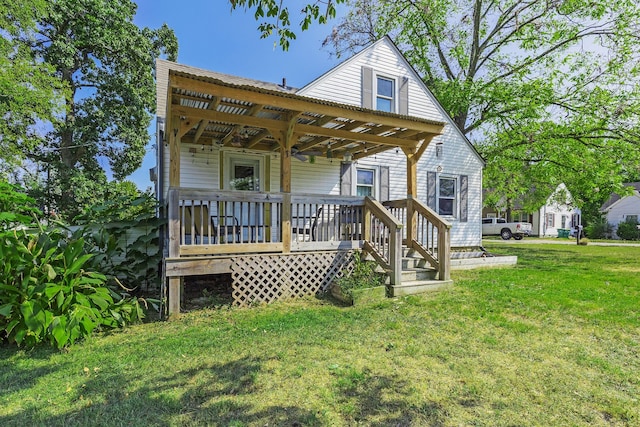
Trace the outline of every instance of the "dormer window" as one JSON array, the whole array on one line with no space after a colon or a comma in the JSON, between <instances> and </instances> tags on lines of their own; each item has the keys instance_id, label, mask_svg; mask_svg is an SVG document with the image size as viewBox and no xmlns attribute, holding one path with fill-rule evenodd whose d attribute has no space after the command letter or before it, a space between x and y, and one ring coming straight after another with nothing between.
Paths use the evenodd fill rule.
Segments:
<instances>
[{"instance_id":1,"label":"dormer window","mask_svg":"<svg viewBox=\"0 0 640 427\"><path fill-rule=\"evenodd\" d=\"M390 112L395 112L395 82L393 79L377 76L376 97L376 109L381 111Z\"/></svg>"}]
</instances>

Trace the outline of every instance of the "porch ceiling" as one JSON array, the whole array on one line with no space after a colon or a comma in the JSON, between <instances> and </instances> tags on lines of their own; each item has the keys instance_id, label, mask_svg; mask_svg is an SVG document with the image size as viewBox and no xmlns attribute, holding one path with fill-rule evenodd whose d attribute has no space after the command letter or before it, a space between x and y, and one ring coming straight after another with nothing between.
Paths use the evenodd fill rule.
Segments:
<instances>
[{"instance_id":1,"label":"porch ceiling","mask_svg":"<svg viewBox=\"0 0 640 427\"><path fill-rule=\"evenodd\" d=\"M298 95L287 89L276 90L255 85L241 84L221 78L205 77L170 69L166 118L179 117L180 128L172 130L179 133L181 142L234 147L268 151L278 150L288 134L294 138L293 149L317 155L338 158L349 152L356 159L398 147L409 153L415 153L422 144L428 144L432 138L443 132L445 123L367 109Z\"/></svg>"}]
</instances>

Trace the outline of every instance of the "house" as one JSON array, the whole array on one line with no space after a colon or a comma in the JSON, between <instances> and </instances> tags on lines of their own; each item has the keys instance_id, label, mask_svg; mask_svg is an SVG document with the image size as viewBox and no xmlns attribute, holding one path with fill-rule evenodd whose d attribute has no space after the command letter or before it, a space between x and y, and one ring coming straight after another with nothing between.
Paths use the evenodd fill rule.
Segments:
<instances>
[{"instance_id":1,"label":"house","mask_svg":"<svg viewBox=\"0 0 640 427\"><path fill-rule=\"evenodd\" d=\"M351 270L353 252L364 251L389 273L390 291L396 295L420 287L419 280L402 272L403 256L408 251L434 272L434 280L450 282L450 249L481 246L481 197L483 160L459 130L391 40L386 36L300 89L203 70L163 60L157 60L158 168L156 187L162 213L167 219L164 271L168 284L169 314L179 312L181 277L200 274L231 273L234 283L233 296L237 305L324 290L335 277Z\"/></svg>"},{"instance_id":2,"label":"house","mask_svg":"<svg viewBox=\"0 0 640 427\"><path fill-rule=\"evenodd\" d=\"M569 230L573 227L573 223L579 221L573 219L576 212L572 196L565 184L561 183L550 194L543 205L538 209L533 211L529 211L523 208L523 204L519 201L515 202L511 214L511 221L531 222L532 226L532 231L531 236L548 237L558 237L559 230ZM483 210L483 217L504 217L504 209L485 206Z\"/></svg>"},{"instance_id":3,"label":"house","mask_svg":"<svg viewBox=\"0 0 640 427\"><path fill-rule=\"evenodd\" d=\"M638 222L640 219L640 182L633 182L629 183L625 183L624 186L632 188L632 194L625 196L621 196L615 193L613 193L607 201L601 207L600 212L605 215L608 223L611 224L614 230L615 231L621 222L632 221Z\"/></svg>"}]
</instances>

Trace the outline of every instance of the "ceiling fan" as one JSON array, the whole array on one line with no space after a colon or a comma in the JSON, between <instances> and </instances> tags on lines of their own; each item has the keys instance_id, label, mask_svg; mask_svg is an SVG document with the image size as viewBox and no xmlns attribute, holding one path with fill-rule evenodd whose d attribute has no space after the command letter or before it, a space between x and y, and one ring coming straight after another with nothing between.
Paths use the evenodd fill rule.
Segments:
<instances>
[{"instance_id":1,"label":"ceiling fan","mask_svg":"<svg viewBox=\"0 0 640 427\"><path fill-rule=\"evenodd\" d=\"M300 150L295 146L293 146L291 152L292 156L299 160L303 162L305 162L309 160L308 156L318 156L323 154L323 152L322 151L314 150Z\"/></svg>"}]
</instances>

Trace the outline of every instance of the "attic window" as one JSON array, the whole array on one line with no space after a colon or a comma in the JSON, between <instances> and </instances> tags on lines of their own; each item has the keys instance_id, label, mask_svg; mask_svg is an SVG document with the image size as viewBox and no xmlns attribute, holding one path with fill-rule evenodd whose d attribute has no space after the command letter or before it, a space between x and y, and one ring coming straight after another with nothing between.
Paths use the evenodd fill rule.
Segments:
<instances>
[{"instance_id":1,"label":"attic window","mask_svg":"<svg viewBox=\"0 0 640 427\"><path fill-rule=\"evenodd\" d=\"M394 112L395 108L395 82L393 79L377 76L376 99L376 109L381 111L390 112Z\"/></svg>"}]
</instances>

